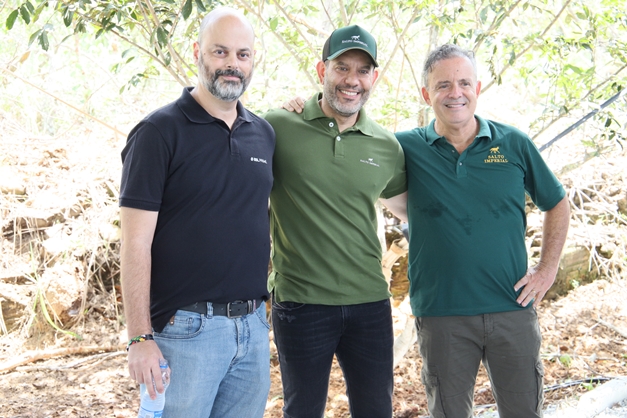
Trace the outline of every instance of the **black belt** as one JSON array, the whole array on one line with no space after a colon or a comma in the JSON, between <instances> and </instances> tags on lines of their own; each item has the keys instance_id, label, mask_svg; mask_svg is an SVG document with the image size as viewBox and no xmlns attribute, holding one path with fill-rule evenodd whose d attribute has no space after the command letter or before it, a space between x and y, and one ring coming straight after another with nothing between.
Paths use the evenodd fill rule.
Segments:
<instances>
[{"instance_id":1,"label":"black belt","mask_svg":"<svg viewBox=\"0 0 627 418\"><path fill-rule=\"evenodd\" d=\"M212 303L213 311L213 316L226 316L230 318L237 318L252 313L263 303L264 299L256 299L252 300L242 300L226 303ZM198 302L178 309L203 314L207 314L207 302Z\"/></svg>"}]
</instances>

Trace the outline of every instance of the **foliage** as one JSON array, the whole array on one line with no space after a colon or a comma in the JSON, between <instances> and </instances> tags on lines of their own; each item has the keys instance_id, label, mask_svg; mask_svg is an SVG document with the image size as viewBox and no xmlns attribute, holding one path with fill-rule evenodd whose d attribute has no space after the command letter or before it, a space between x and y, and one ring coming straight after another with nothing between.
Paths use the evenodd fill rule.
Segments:
<instances>
[{"instance_id":1,"label":"foliage","mask_svg":"<svg viewBox=\"0 0 627 418\"><path fill-rule=\"evenodd\" d=\"M325 39L336 27L359 23L378 37L381 66L377 90L368 107L377 120L392 130L406 129L429 121L420 95L421 63L430 48L451 41L476 52L485 96L502 102L512 89L524 92L525 102L512 105L522 117L503 121L515 124L542 142L600 104L627 85L627 33L626 0L602 0L592 3L585 0L471 0L413 0L398 2L379 0L298 0L233 0L227 4L245 11L256 28L259 43L255 77L260 80L248 93L259 110L275 106L295 94L308 95L311 88L319 88L314 67ZM132 75L125 88L136 86L165 72L182 85L191 85L195 71L189 51L203 14L222 3L210 0L114 0L71 0L52 2L45 0L14 0L5 23L8 30L21 23L33 29L28 42L48 51L74 35L117 38L127 45L113 71L135 60L142 60L143 70ZM594 117L598 133L587 139L592 143L625 142L625 97Z\"/></svg>"}]
</instances>

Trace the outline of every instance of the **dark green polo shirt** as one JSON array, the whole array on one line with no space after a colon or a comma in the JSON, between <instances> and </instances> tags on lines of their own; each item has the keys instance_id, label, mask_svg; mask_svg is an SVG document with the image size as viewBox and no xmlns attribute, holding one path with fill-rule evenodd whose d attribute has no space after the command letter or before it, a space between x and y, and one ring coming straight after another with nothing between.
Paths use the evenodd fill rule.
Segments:
<instances>
[{"instance_id":1,"label":"dark green polo shirt","mask_svg":"<svg viewBox=\"0 0 627 418\"><path fill-rule=\"evenodd\" d=\"M545 163L536 147L527 135L513 127L476 117L481 127L473 143L460 155L450 143L434 131L434 121L429 126L395 134L405 151L408 177L408 213L410 230L409 269L411 304L415 316L474 315L522 309L517 303L514 285L527 271L525 197L528 193L536 205L543 211L553 208L565 195L564 189Z\"/></svg>"},{"instance_id":2,"label":"dark green polo shirt","mask_svg":"<svg viewBox=\"0 0 627 418\"><path fill-rule=\"evenodd\" d=\"M379 301L389 297L388 286L382 273L381 263L382 251L377 234L375 203L380 197L388 198L406 191L406 177L403 151L395 137L367 117L364 109L360 111L358 123L340 134L336 121L325 116L317 103L320 97L317 93L306 104L302 114L293 113L280 109L270 111L265 117L277 133L273 168L274 184L271 194L271 232L273 243L272 259L273 271L269 279L269 290L274 291L275 300L328 305L345 305Z\"/></svg>"}]
</instances>

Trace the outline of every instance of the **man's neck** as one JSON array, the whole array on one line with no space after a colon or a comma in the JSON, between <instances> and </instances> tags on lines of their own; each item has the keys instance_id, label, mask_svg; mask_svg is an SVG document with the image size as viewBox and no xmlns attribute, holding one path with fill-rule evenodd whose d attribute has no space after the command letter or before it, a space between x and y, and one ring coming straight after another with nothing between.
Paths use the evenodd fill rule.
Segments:
<instances>
[{"instance_id":1,"label":"man's neck","mask_svg":"<svg viewBox=\"0 0 627 418\"><path fill-rule=\"evenodd\" d=\"M225 122L230 129L237 118L237 100L228 102L228 101L219 100L203 87L198 84L191 92L192 97L212 116Z\"/></svg>"},{"instance_id":2,"label":"man's neck","mask_svg":"<svg viewBox=\"0 0 627 418\"><path fill-rule=\"evenodd\" d=\"M444 137L460 154L473 142L479 130L479 123L474 117L467 124L458 126L445 126L436 119L434 127L437 134Z\"/></svg>"}]
</instances>

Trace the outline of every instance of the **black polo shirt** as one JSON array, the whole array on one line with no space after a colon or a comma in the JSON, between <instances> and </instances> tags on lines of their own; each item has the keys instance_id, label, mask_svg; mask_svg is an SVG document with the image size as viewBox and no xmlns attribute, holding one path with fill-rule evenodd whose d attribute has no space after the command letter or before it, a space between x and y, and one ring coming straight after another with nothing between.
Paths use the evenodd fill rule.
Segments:
<instances>
[{"instance_id":1,"label":"black polo shirt","mask_svg":"<svg viewBox=\"0 0 627 418\"><path fill-rule=\"evenodd\" d=\"M269 124L244 108L241 103L237 104L238 117L231 131L223 121L212 117L193 99L188 86L179 99L150 114L132 130L122 154L123 168L120 195L120 206L159 212L152 248L151 293L151 314L153 327L159 332L178 308L199 301L224 302L268 297L266 282L270 249L269 234L268 200L273 181L272 169L275 135Z\"/></svg>"}]
</instances>

